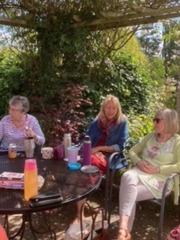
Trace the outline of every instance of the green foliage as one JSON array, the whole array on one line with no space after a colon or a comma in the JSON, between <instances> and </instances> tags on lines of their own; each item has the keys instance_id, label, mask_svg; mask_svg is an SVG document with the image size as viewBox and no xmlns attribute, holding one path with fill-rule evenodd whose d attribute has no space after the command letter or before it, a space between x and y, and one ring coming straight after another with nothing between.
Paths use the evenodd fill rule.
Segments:
<instances>
[{"instance_id":1,"label":"green foliage","mask_svg":"<svg viewBox=\"0 0 180 240\"><path fill-rule=\"evenodd\" d=\"M144 26L143 27L143 28L137 35L139 41L143 50L143 51L147 56L152 57L156 57L160 55L161 49L160 45L162 40L161 25L160 23L156 23L152 24L148 24Z\"/></svg>"},{"instance_id":2,"label":"green foliage","mask_svg":"<svg viewBox=\"0 0 180 240\"><path fill-rule=\"evenodd\" d=\"M108 94L113 94L119 97L121 103L123 108L124 112L127 113L132 109L137 112L142 112L146 111L147 102L148 96L148 76L145 71L138 66L130 55L125 52L121 52L116 58L112 59L107 59L100 67L96 62L91 69L91 81L89 84L89 95L93 102L98 102L98 99ZM138 103L141 102L141 104Z\"/></svg>"},{"instance_id":3,"label":"green foliage","mask_svg":"<svg viewBox=\"0 0 180 240\"><path fill-rule=\"evenodd\" d=\"M147 66L151 65L150 64L148 57L141 51L141 46L138 40L134 35L126 44L122 49L123 51L127 53L131 56L133 57L134 61L136 61L137 64L143 69L145 68L147 71Z\"/></svg>"},{"instance_id":4,"label":"green foliage","mask_svg":"<svg viewBox=\"0 0 180 240\"><path fill-rule=\"evenodd\" d=\"M155 59L152 65L149 60L141 51L137 39L134 37L126 44L132 34L128 33L125 29L108 31L99 31L91 32L83 28L81 29L69 28L69 23L66 16L61 16L61 19L49 19L49 28L43 30L37 29L37 31L18 30L14 36L19 44L17 45L18 51L11 52L7 48L7 52L2 51L0 57L1 64L0 69L0 93L3 97L0 106L1 115L5 114L7 107L7 102L12 95L19 94L25 95L30 99L31 105L31 113L37 116L45 133L47 139L47 143L53 146L60 143L65 132L71 132L75 143L81 138L87 125L97 114L103 97L108 94L116 95L120 100L124 113L129 116L130 128L130 135L133 142L136 142L138 139L151 130L151 115L160 106L159 102L165 105L164 96L164 89L162 88L163 68L162 63L159 59ZM155 70L157 65L159 70Z\"/></svg>"},{"instance_id":5,"label":"green foliage","mask_svg":"<svg viewBox=\"0 0 180 240\"><path fill-rule=\"evenodd\" d=\"M156 58L151 58L151 61L149 65L150 67L150 74L152 81L153 79L152 83L153 87L155 87L162 86L164 83L165 73L165 69L163 60L160 58L154 57Z\"/></svg>"},{"instance_id":6,"label":"green foliage","mask_svg":"<svg viewBox=\"0 0 180 240\"><path fill-rule=\"evenodd\" d=\"M163 48L163 54L166 72L166 76L170 78L174 79L177 81L179 81L179 75L180 55L180 36L179 32L180 28L180 24L179 21L167 21L169 22L165 22L163 26L163 37L164 41Z\"/></svg>"},{"instance_id":7,"label":"green foliage","mask_svg":"<svg viewBox=\"0 0 180 240\"><path fill-rule=\"evenodd\" d=\"M153 131L153 127L152 120L153 116L152 113L145 114L141 114L137 115L132 112L131 112L128 117L129 125L130 138L127 145L127 149L129 149L135 144L142 138L147 134Z\"/></svg>"},{"instance_id":8,"label":"green foliage","mask_svg":"<svg viewBox=\"0 0 180 240\"><path fill-rule=\"evenodd\" d=\"M81 138L84 137L85 129L84 129L87 124L85 117L85 114L88 108L92 107L92 102L88 99L84 99L84 92L86 88L85 86L75 85L69 84L62 88L57 95L50 99L47 97L34 97L30 99L32 103L36 103L37 104L32 104L31 111L40 119L42 127L44 130L47 139L46 143L51 146L55 146L61 143L63 139L64 133L71 133L73 142L77 144Z\"/></svg>"},{"instance_id":9,"label":"green foliage","mask_svg":"<svg viewBox=\"0 0 180 240\"><path fill-rule=\"evenodd\" d=\"M20 78L22 74L23 71L22 68L20 68L18 60L16 56L16 53L11 50L11 52L8 48L4 48L0 53L0 92L1 96L0 109L0 115L2 116L7 110L7 104L9 99L12 95L13 94L17 94L19 91L21 79Z\"/></svg>"},{"instance_id":10,"label":"green foliage","mask_svg":"<svg viewBox=\"0 0 180 240\"><path fill-rule=\"evenodd\" d=\"M133 139L136 141L140 138L142 138L142 137L150 132L152 132L153 128L152 121L153 117L154 116L149 113L148 115L140 114L138 116L134 114L133 115L132 111L129 117L129 126L131 134L132 135L137 137Z\"/></svg>"}]
</instances>

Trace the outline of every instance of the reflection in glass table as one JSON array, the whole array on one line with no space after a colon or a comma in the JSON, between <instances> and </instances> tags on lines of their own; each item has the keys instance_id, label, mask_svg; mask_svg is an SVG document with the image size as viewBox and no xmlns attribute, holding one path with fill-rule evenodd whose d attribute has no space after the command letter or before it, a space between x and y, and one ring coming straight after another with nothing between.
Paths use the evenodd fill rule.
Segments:
<instances>
[{"instance_id":1,"label":"reflection in glass table","mask_svg":"<svg viewBox=\"0 0 180 240\"><path fill-rule=\"evenodd\" d=\"M65 206L68 204L71 204L81 199L86 197L93 192L99 187L101 180L101 175L99 172L89 173L84 173L80 170L75 171L71 171L67 166L68 163L62 160L43 160L40 155L36 157L38 169L38 174L44 178L44 182L40 190L39 189L39 194L47 194L51 195L54 194L58 194L62 197L62 201L57 202L49 204L43 204L36 207L30 207L29 202L24 201L24 194L23 190L7 189L0 188L0 215L6 215L5 221L5 225L8 235L9 233L10 226L8 219L8 215L17 214L22 214L22 224L17 231L13 236L9 236L9 239L15 239L18 235L22 240L24 235L25 227L25 223L28 222L31 231L34 239L38 239L37 237L38 231L33 224L32 217L33 213L37 212L41 213L44 217L46 224L46 230L50 237L50 239L56 239L56 234L51 230L51 226L49 221L43 213L48 210ZM25 157L20 157L13 160L9 159L5 154L4 156L0 156L0 174L5 171L10 172L16 172L20 173L24 171L24 167Z\"/></svg>"}]
</instances>

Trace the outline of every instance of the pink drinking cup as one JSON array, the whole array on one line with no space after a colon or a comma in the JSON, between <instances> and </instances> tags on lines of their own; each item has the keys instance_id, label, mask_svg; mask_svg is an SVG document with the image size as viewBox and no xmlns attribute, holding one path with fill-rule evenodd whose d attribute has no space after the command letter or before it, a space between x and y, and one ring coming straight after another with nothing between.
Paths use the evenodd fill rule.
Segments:
<instances>
[{"instance_id":1,"label":"pink drinking cup","mask_svg":"<svg viewBox=\"0 0 180 240\"><path fill-rule=\"evenodd\" d=\"M25 165L24 170L26 171L30 171L37 170L37 166L36 159L26 159L25 161Z\"/></svg>"}]
</instances>

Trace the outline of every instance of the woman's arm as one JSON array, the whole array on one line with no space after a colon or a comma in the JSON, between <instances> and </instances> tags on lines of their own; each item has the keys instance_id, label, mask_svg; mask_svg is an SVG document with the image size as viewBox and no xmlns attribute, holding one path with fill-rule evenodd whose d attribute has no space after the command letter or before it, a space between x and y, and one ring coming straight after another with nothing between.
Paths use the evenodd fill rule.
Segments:
<instances>
[{"instance_id":1,"label":"woman's arm","mask_svg":"<svg viewBox=\"0 0 180 240\"><path fill-rule=\"evenodd\" d=\"M126 142L129 136L129 133L128 122L125 120L121 122L119 126L115 131L116 132L111 134L113 135L110 136L112 140L110 140L115 142L114 143L110 145L113 147L115 153L116 150L117 151L121 151L125 148ZM110 141L108 142L110 143ZM116 139L118 140L115 140Z\"/></svg>"},{"instance_id":2,"label":"woman's arm","mask_svg":"<svg viewBox=\"0 0 180 240\"><path fill-rule=\"evenodd\" d=\"M45 137L42 131L39 123L37 119L33 116L30 116L29 114L29 118L30 120L27 127L28 127L26 131L27 136L32 136L34 139L36 144L41 145L43 145L45 142Z\"/></svg>"},{"instance_id":3,"label":"woman's arm","mask_svg":"<svg viewBox=\"0 0 180 240\"><path fill-rule=\"evenodd\" d=\"M125 144L128 137L128 126L127 121L123 121L117 126L115 126L115 127L109 134L105 143L105 145L101 146L94 147L93 149L93 153L99 152L110 153L122 151L125 147Z\"/></svg>"},{"instance_id":4,"label":"woman's arm","mask_svg":"<svg viewBox=\"0 0 180 240\"><path fill-rule=\"evenodd\" d=\"M140 142L135 145L129 150L129 154L128 155L130 159L133 163L135 165L141 161L142 161L141 157L140 156L142 152L146 145L146 144L150 138L155 134L153 133L151 133L147 135L143 138L142 139Z\"/></svg>"},{"instance_id":5,"label":"woman's arm","mask_svg":"<svg viewBox=\"0 0 180 240\"><path fill-rule=\"evenodd\" d=\"M3 124L1 120L0 123L0 144L3 137L4 132L3 128Z\"/></svg>"},{"instance_id":6,"label":"woman's arm","mask_svg":"<svg viewBox=\"0 0 180 240\"><path fill-rule=\"evenodd\" d=\"M92 148L92 154L94 154L98 152L111 153L115 152L114 151L114 147L112 146L100 146Z\"/></svg>"},{"instance_id":7,"label":"woman's arm","mask_svg":"<svg viewBox=\"0 0 180 240\"><path fill-rule=\"evenodd\" d=\"M176 135L175 143L174 148L173 154L174 156L173 155L174 162L173 164L160 166L160 173L162 174L169 175L173 173L180 173L180 136L178 135Z\"/></svg>"}]
</instances>

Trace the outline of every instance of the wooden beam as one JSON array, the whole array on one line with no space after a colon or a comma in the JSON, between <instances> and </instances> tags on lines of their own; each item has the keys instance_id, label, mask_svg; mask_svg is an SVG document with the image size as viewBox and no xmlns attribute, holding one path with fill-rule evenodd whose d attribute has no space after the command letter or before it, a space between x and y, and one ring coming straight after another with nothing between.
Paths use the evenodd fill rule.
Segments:
<instances>
[{"instance_id":1,"label":"wooden beam","mask_svg":"<svg viewBox=\"0 0 180 240\"><path fill-rule=\"evenodd\" d=\"M0 25L4 25L18 27L28 27L27 22L23 20L19 19L13 19L15 18L11 19L11 18L0 17Z\"/></svg>"},{"instance_id":2,"label":"wooden beam","mask_svg":"<svg viewBox=\"0 0 180 240\"><path fill-rule=\"evenodd\" d=\"M117 17L110 17L98 19L94 20L90 22L86 21L73 24L73 27L88 27L93 30L94 29L104 29L108 28L125 27L138 25L145 24L154 23L164 19L176 18L180 17L180 6L178 7L171 8L171 12L169 9L161 9L153 11L151 10L148 12L142 12L134 14L124 15Z\"/></svg>"},{"instance_id":3,"label":"wooden beam","mask_svg":"<svg viewBox=\"0 0 180 240\"><path fill-rule=\"evenodd\" d=\"M22 18L18 17L20 18L10 18L0 17L0 25L3 25L15 27L29 28L33 28L32 23L34 22L32 21L26 20ZM43 24L39 24L38 27L41 28L47 28L47 25Z\"/></svg>"},{"instance_id":4,"label":"wooden beam","mask_svg":"<svg viewBox=\"0 0 180 240\"><path fill-rule=\"evenodd\" d=\"M111 12L111 16L109 12L101 12L101 14L102 18L96 19L91 21L87 20L82 20L76 23L72 24L71 28L72 27L74 28L83 27L87 27L92 30L98 30L112 28L116 28L132 26L144 24L154 23L164 19L175 18L180 17L180 6L175 6L177 7L172 7L155 10L149 9L143 9L145 10L137 13L120 15L116 12ZM14 18L8 18L0 17L0 25L6 25L14 27L31 28L33 28L33 20L21 18L22 17ZM45 28L49 29L47 24L40 24L35 28ZM112 16L114 17L109 17Z\"/></svg>"},{"instance_id":5,"label":"wooden beam","mask_svg":"<svg viewBox=\"0 0 180 240\"><path fill-rule=\"evenodd\" d=\"M179 13L180 15L180 6L174 6L176 7L161 8L157 9L143 8L142 10L140 9L135 12L131 13L127 13L123 14L119 11L121 10L113 11L101 11L100 14L105 18L109 18L109 17L113 18L117 17L128 18L137 18L137 16L144 17L151 15L156 16L162 15L164 14L168 14Z\"/></svg>"}]
</instances>

